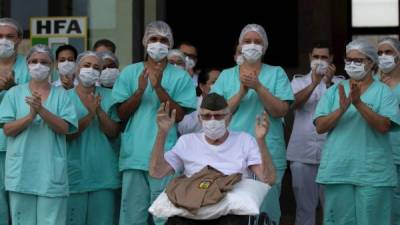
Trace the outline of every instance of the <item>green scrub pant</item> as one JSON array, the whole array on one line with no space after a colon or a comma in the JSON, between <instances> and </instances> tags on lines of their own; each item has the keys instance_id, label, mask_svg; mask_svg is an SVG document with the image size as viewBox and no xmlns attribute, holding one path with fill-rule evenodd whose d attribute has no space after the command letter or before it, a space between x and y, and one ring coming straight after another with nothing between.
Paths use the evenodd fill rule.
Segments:
<instances>
[{"instance_id":1,"label":"green scrub pant","mask_svg":"<svg viewBox=\"0 0 400 225\"><path fill-rule=\"evenodd\" d=\"M67 197L47 197L28 194L24 194L10 191L9 194L12 224L17 225L65 225L66 223L67 201Z\"/></svg>"},{"instance_id":2,"label":"green scrub pant","mask_svg":"<svg viewBox=\"0 0 400 225\"><path fill-rule=\"evenodd\" d=\"M120 225L148 225L150 220L149 215L148 209L152 203L165 188L169 181L170 181L171 177L167 177L162 179L157 179L153 178L149 175L148 171L139 170L133 169L135 170L127 170L123 171L122 188L121 210L120 213ZM162 225L167 221L164 219L153 217L153 220L156 225Z\"/></svg>"},{"instance_id":3,"label":"green scrub pant","mask_svg":"<svg viewBox=\"0 0 400 225\"><path fill-rule=\"evenodd\" d=\"M269 191L263 202L261 206L261 212L265 212L268 214L269 218L273 220L276 224L280 223L281 212L280 205L280 196L281 190L282 180L285 170L276 170L276 181L275 183Z\"/></svg>"},{"instance_id":4,"label":"green scrub pant","mask_svg":"<svg viewBox=\"0 0 400 225\"><path fill-rule=\"evenodd\" d=\"M396 165L398 178L398 186L394 189L393 194L393 200L392 205L393 203L392 210L392 224L395 225L400 225L400 165Z\"/></svg>"},{"instance_id":5,"label":"green scrub pant","mask_svg":"<svg viewBox=\"0 0 400 225\"><path fill-rule=\"evenodd\" d=\"M0 152L0 225L8 225L9 223L9 213L8 198L7 193L5 190L5 183L4 185L5 177L5 158L6 152L2 152L4 151Z\"/></svg>"},{"instance_id":6,"label":"green scrub pant","mask_svg":"<svg viewBox=\"0 0 400 225\"><path fill-rule=\"evenodd\" d=\"M389 225L390 223L392 204L392 197L393 187L380 187L358 186L347 184L329 184L325 186L324 222L324 225Z\"/></svg>"},{"instance_id":7,"label":"green scrub pant","mask_svg":"<svg viewBox=\"0 0 400 225\"><path fill-rule=\"evenodd\" d=\"M70 194L68 199L67 221L66 225L114 225L116 224L114 212L115 212L115 194L114 190L110 189L105 189L103 190L89 192Z\"/></svg>"}]
</instances>

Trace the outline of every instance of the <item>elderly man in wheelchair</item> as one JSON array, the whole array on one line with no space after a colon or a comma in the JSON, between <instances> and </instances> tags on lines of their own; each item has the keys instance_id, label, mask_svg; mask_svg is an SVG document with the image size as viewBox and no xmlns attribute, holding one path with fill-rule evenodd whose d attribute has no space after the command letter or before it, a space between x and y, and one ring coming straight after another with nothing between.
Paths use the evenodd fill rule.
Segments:
<instances>
[{"instance_id":1,"label":"elderly man in wheelchair","mask_svg":"<svg viewBox=\"0 0 400 225\"><path fill-rule=\"evenodd\" d=\"M212 93L203 98L199 112L199 119L203 127L203 132L187 134L180 137L175 145L170 151L164 152L164 145L170 129L175 123L175 111L170 109L169 103L162 103L159 109L157 117L158 132L151 157L149 172L152 177L159 178L176 173L183 174L171 181L165 192L158 197L149 210L156 216L168 216L167 224L183 225L208 224L241 225L248 224L249 215L242 215L255 199L262 199L256 204L259 206L267 191L267 187L275 182L275 170L265 139L269 126L268 113L258 116L255 122L255 138L247 133L231 131L227 129L231 116L226 100L218 94ZM257 182L258 187L262 186L261 191L247 190L250 194L261 193L252 198L246 199L242 189L247 189L253 185L245 182ZM173 203L168 206L162 206L161 199L163 194ZM229 201L235 193L240 193L235 197L239 198L236 204ZM175 212L186 212L164 214L158 212L164 212L176 207ZM241 204L241 209L231 209ZM251 179L252 175L259 181ZM210 211L202 213L202 209Z\"/></svg>"}]
</instances>

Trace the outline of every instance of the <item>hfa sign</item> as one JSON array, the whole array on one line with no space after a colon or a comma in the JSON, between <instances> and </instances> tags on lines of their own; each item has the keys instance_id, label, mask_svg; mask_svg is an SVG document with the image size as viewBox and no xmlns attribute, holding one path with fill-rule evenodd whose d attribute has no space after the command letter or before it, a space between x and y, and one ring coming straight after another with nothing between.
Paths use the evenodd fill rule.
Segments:
<instances>
[{"instance_id":1,"label":"hfa sign","mask_svg":"<svg viewBox=\"0 0 400 225\"><path fill-rule=\"evenodd\" d=\"M46 44L52 49L54 54L57 48L62 45L67 44L73 45L80 52L87 50L87 17L30 17L30 32L31 42L32 46L36 44Z\"/></svg>"}]
</instances>

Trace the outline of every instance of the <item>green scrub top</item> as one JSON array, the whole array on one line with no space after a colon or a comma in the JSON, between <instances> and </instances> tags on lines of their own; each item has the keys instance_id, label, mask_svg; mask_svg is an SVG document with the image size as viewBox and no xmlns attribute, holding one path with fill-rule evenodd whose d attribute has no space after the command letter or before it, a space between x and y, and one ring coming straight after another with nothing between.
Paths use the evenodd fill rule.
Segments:
<instances>
[{"instance_id":1,"label":"green scrub top","mask_svg":"<svg viewBox=\"0 0 400 225\"><path fill-rule=\"evenodd\" d=\"M118 168L118 163L117 152L113 149L111 139L107 137L100 127L100 123L97 116L82 133L76 138L67 142L68 158L68 174L70 189L70 193L75 193L117 188L121 186ZM96 87L96 94L101 96L101 107L110 117L113 121L120 122L117 115L116 108L110 109L114 102L111 95L111 89ZM79 121L89 113L77 93L75 88L67 91L69 96L75 107Z\"/></svg>"},{"instance_id":2,"label":"green scrub top","mask_svg":"<svg viewBox=\"0 0 400 225\"><path fill-rule=\"evenodd\" d=\"M7 138L7 149L5 170L6 174L5 180L6 190L28 194L51 197L56 197L68 195L66 136L62 134L55 133L41 117L37 115L33 122L16 136ZM29 105L25 102L25 98L32 95L29 88L28 83L13 87L6 93L0 106L0 124L3 125L6 123L20 119L29 114L30 110ZM50 93L43 106L52 113L68 122L70 133L76 132L78 125L75 109L72 104L67 94L62 88L58 88L51 86Z\"/></svg>"},{"instance_id":3,"label":"green scrub top","mask_svg":"<svg viewBox=\"0 0 400 225\"><path fill-rule=\"evenodd\" d=\"M394 162L396 165L400 165L400 129L394 129L396 130L391 130L389 134L390 134L390 139L391 141L393 154ZM400 84L397 84L392 90L398 101L400 104Z\"/></svg>"},{"instance_id":4,"label":"green scrub top","mask_svg":"<svg viewBox=\"0 0 400 225\"><path fill-rule=\"evenodd\" d=\"M25 56L21 55L17 55L16 60L13 66L14 74L14 79L16 84L20 84L27 83L30 79L29 71L27 65L25 58ZM2 151L6 151L6 139L7 139L3 132L3 128L0 128L0 152ZM0 91L0 104L2 100L2 99L7 91L3 90L4 91Z\"/></svg>"},{"instance_id":5,"label":"green scrub top","mask_svg":"<svg viewBox=\"0 0 400 225\"><path fill-rule=\"evenodd\" d=\"M125 129L121 136L121 148L119 162L119 167L121 171L129 169L136 169L148 171L148 166L153 146L157 132L156 116L160 103L155 91L151 85L149 80L139 106L136 111L129 119ZM167 64L163 72L163 76L161 82L162 86L171 98L188 112L196 109L197 100L194 86L192 80L187 72L172 65ZM117 103L122 103L131 97L137 89L139 78L144 68L144 63L140 62L135 64L130 65L123 69L113 87L112 94ZM166 140L165 149L168 150L172 148L176 141L177 137L176 124L170 130Z\"/></svg>"},{"instance_id":6,"label":"green scrub top","mask_svg":"<svg viewBox=\"0 0 400 225\"><path fill-rule=\"evenodd\" d=\"M398 183L392 156L391 145L388 133L381 133L372 128L354 106L350 105L348 109L337 122L335 127L328 132L327 140L324 145L321 160L317 177L317 182L325 184L347 184L371 186L394 186ZM392 129L397 129L400 122L399 104L389 87L382 83L375 80L361 96L362 101L375 112L390 119L393 125ZM314 120L319 117L328 115L338 109L340 100L338 90L338 85L333 85L322 97L318 103L314 117ZM340 82L343 84L347 97L350 89L348 80Z\"/></svg>"},{"instance_id":7,"label":"green scrub top","mask_svg":"<svg viewBox=\"0 0 400 225\"><path fill-rule=\"evenodd\" d=\"M236 112L234 112L229 128L234 131L243 131L248 133L254 135L255 124L256 116L262 114L264 110L264 107L258 95L253 89L249 89L246 95L241 100ZM281 100L286 101L290 104L295 99L292 91L290 82L284 70L280 67L263 64L259 75L259 79L262 85L267 88L270 93ZM277 169L286 169L286 156L284 136L283 123L282 118L270 116L270 124L269 131L265 139L274 164ZM236 66L222 71L216 82L210 90L223 96L228 100L238 93L240 88L239 71L239 66Z\"/></svg>"}]
</instances>

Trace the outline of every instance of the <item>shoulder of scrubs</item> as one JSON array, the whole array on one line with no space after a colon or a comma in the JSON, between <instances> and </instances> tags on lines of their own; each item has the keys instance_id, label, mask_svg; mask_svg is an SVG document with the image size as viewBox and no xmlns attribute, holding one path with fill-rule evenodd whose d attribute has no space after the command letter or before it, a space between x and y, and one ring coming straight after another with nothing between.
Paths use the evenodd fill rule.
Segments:
<instances>
[{"instance_id":1,"label":"shoulder of scrubs","mask_svg":"<svg viewBox=\"0 0 400 225\"><path fill-rule=\"evenodd\" d=\"M6 92L0 105L0 121L1 127L6 123L13 121L16 119L16 109L15 94L18 93L21 88L21 86L27 86L24 84L22 85L18 85L11 88Z\"/></svg>"},{"instance_id":2,"label":"shoulder of scrubs","mask_svg":"<svg viewBox=\"0 0 400 225\"><path fill-rule=\"evenodd\" d=\"M144 66L143 62L139 62L139 63L132 64L127 66L122 70L115 83L112 90L112 95L116 102L117 103L121 103L125 101L135 92L138 87L138 79L142 72L144 68Z\"/></svg>"},{"instance_id":3,"label":"shoulder of scrubs","mask_svg":"<svg viewBox=\"0 0 400 225\"><path fill-rule=\"evenodd\" d=\"M382 90L382 101L378 110L378 114L388 118L392 121L392 125L396 125L396 126L398 130L398 125L400 125L400 117L399 104L398 100L393 92L387 85L383 83L378 81L374 81Z\"/></svg>"},{"instance_id":4,"label":"shoulder of scrubs","mask_svg":"<svg viewBox=\"0 0 400 225\"><path fill-rule=\"evenodd\" d=\"M118 116L117 110L115 106L115 101L112 96L112 90L108 88L100 87L96 87L96 93L98 93L101 97L101 104L102 108L113 121L119 122L120 120L120 118Z\"/></svg>"},{"instance_id":5,"label":"shoulder of scrubs","mask_svg":"<svg viewBox=\"0 0 400 225\"><path fill-rule=\"evenodd\" d=\"M191 112L196 109L197 103L196 89L190 76L186 71L176 67L168 63L165 69L164 68L163 76L168 76L167 79L170 82L166 83L162 82L163 88L169 89L172 88L172 90L167 92L172 95L171 98L178 104L182 107L186 109L185 112L187 113Z\"/></svg>"},{"instance_id":6,"label":"shoulder of scrubs","mask_svg":"<svg viewBox=\"0 0 400 225\"><path fill-rule=\"evenodd\" d=\"M291 82L291 86L293 91L293 94L296 94L308 86L311 82L311 75L310 73L308 74L297 74L293 75L293 78Z\"/></svg>"},{"instance_id":7,"label":"shoulder of scrubs","mask_svg":"<svg viewBox=\"0 0 400 225\"><path fill-rule=\"evenodd\" d=\"M344 80L340 82L335 84L329 88L321 98L318 103L315 111L313 119L314 123L317 118L322 116L326 116L328 115L335 110L337 110L333 108L335 98L338 97L338 85L340 84L347 85L348 81Z\"/></svg>"},{"instance_id":8,"label":"shoulder of scrubs","mask_svg":"<svg viewBox=\"0 0 400 225\"><path fill-rule=\"evenodd\" d=\"M17 84L21 84L29 82L30 78L29 72L26 60L24 55L22 55L18 54L16 60L16 61L13 66L15 83Z\"/></svg>"},{"instance_id":9,"label":"shoulder of scrubs","mask_svg":"<svg viewBox=\"0 0 400 225\"><path fill-rule=\"evenodd\" d=\"M238 67L239 66L234 66L234 67L226 69L223 70L218 77L216 81L212 87L210 92L213 92L218 94L226 98L226 99L229 97L227 91L226 93L225 85L229 85L229 78L233 79L233 75L235 72L235 68L237 71Z\"/></svg>"},{"instance_id":10,"label":"shoulder of scrubs","mask_svg":"<svg viewBox=\"0 0 400 225\"><path fill-rule=\"evenodd\" d=\"M290 104L294 101L294 97L290 82L286 73L282 67L278 66L272 66L267 64L263 64L263 68L260 73L265 73L265 76L271 76L271 74L273 74L277 77L276 80L274 95L275 96L281 100L286 101Z\"/></svg>"},{"instance_id":11,"label":"shoulder of scrubs","mask_svg":"<svg viewBox=\"0 0 400 225\"><path fill-rule=\"evenodd\" d=\"M67 91L65 90L61 87L55 87L53 86L54 91L57 96L58 96L59 100L59 106L58 104L59 110L59 114L58 116L64 120L69 124L69 132L67 133L73 133L77 132L78 128L78 120L75 107L74 106L71 101Z\"/></svg>"}]
</instances>

